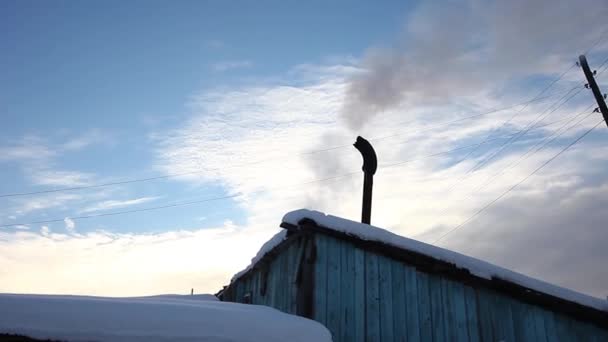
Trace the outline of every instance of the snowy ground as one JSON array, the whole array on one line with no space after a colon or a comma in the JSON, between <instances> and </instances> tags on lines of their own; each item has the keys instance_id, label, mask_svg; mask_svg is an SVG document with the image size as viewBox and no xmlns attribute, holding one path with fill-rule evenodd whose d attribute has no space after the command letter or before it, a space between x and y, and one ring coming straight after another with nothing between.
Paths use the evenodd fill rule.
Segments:
<instances>
[{"instance_id":1,"label":"snowy ground","mask_svg":"<svg viewBox=\"0 0 608 342\"><path fill-rule=\"evenodd\" d=\"M284 313L269 307L216 301L212 295L187 296L173 295L130 298L115 298L71 296L0 294L0 333L14 333L42 339L54 339L70 341L147 341L151 342L168 341L184 342L195 341L225 342L238 341L331 341L331 335L325 327L314 321Z\"/></svg>"}]
</instances>

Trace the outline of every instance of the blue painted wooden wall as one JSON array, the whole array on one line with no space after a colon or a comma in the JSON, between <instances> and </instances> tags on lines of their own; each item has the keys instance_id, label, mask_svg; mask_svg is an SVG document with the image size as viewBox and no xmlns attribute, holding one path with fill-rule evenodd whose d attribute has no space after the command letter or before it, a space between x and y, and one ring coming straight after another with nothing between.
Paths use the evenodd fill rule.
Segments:
<instances>
[{"instance_id":1,"label":"blue painted wooden wall","mask_svg":"<svg viewBox=\"0 0 608 342\"><path fill-rule=\"evenodd\" d=\"M270 260L268 264L257 268L231 285L225 300L243 303L247 302L254 304L270 306L291 314L296 314L296 294L297 288L295 282L298 260L302 252L303 244L302 239L295 239L287 244L283 250ZM266 289L265 294L260 290L266 282ZM250 299L246 299L248 295Z\"/></svg>"},{"instance_id":2,"label":"blue painted wooden wall","mask_svg":"<svg viewBox=\"0 0 608 342\"><path fill-rule=\"evenodd\" d=\"M356 247L348 242L336 239L323 234L315 234L316 254L314 277L314 319L324 324L331 332L335 342L366 341L589 341L608 341L608 331L600 329L596 325L538 307L485 288L474 288L438 275L421 272L406 264ZM259 290L264 277L261 268L232 284L227 300L244 302L245 293L251 293L251 303L271 306L288 313L296 314L296 292L295 279L299 255L302 249L302 241L294 241L268 263L267 290L265 295L261 295Z\"/></svg>"},{"instance_id":3,"label":"blue painted wooden wall","mask_svg":"<svg viewBox=\"0 0 608 342\"><path fill-rule=\"evenodd\" d=\"M491 290L474 288L440 276L421 272L401 262L357 248L350 243L320 234L316 234L317 256L315 274L314 319L324 324L332 333L335 341L540 341L608 341L608 331L601 329L595 325L519 301Z\"/></svg>"}]
</instances>

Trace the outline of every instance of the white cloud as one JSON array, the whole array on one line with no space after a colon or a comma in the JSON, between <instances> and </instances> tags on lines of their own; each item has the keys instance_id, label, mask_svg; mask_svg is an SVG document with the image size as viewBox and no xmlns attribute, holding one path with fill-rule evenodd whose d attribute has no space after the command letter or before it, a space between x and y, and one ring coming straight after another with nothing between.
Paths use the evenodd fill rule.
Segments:
<instances>
[{"instance_id":1,"label":"white cloud","mask_svg":"<svg viewBox=\"0 0 608 342\"><path fill-rule=\"evenodd\" d=\"M94 174L76 171L61 170L46 168L34 169L28 171L28 175L31 181L36 185L57 186L65 186L69 187L90 185L94 178Z\"/></svg>"},{"instance_id":2,"label":"white cloud","mask_svg":"<svg viewBox=\"0 0 608 342\"><path fill-rule=\"evenodd\" d=\"M211 65L211 68L215 71L221 72L231 70L237 69L248 68L252 66L254 64L250 61L246 60L235 60L231 61L224 61L215 63Z\"/></svg>"},{"instance_id":3,"label":"white cloud","mask_svg":"<svg viewBox=\"0 0 608 342\"><path fill-rule=\"evenodd\" d=\"M340 113L349 75L358 71L343 66L331 68L306 68L294 71L307 73L291 82L204 93L193 100L194 117L177 130L159 133L158 168L169 174L192 171L203 171L180 179L188 182L222 184L231 193L243 193L238 202L246 213L249 224L265 224L273 228L284 212L301 207L309 207L356 220L360 217L362 179L360 154L351 146L357 134L367 137L393 137L373 141L382 165L413 159L417 161L390 168L381 167L375 177L374 200L372 222L406 236L417 236L431 242L444 231L465 219L504 190L527 175L563 145L552 146L520 162L519 158L525 150L560 127L560 123L534 130L481 169L465 177L466 171L495 151L484 146L468 159L456 165L451 165L468 151L419 159L423 156L478 142L522 107L432 129L427 128L438 122L444 122L529 99L529 95L514 101L511 96L496 97L490 92L458 103L434 104L428 106L401 104L372 119L359 132L353 132L340 123ZM590 176L585 170L590 162L586 151L569 151L575 160L588 160L582 164L568 163L568 169L548 168L543 174L552 181L545 183L532 179L514 193L526 196L556 188L573 189ZM557 100L556 96L528 105L499 135L511 134L524 127ZM542 278L560 279L557 284L573 286L578 290L598 295L598 288L585 283L568 281L567 270L562 270L560 276L531 272ZM577 98L547 117L543 124L569 117L583 106ZM516 163L520 163L476 193L471 191L504 168ZM295 186L316 179L323 179L356 171L354 176ZM481 258L492 257L488 254L468 251L460 245L449 246ZM572 130L572 134L579 134L591 124L591 119ZM343 147L324 152L305 154L300 152L335 147ZM508 264L516 270L530 271L525 265ZM560 87L566 88L576 83L565 80ZM461 184L450 191L456 180L462 178ZM549 91L549 95L557 94L559 88ZM504 260L493 259L496 263L505 264ZM407 121L407 126L394 124ZM504 140L492 142L494 147Z\"/></svg>"},{"instance_id":4,"label":"white cloud","mask_svg":"<svg viewBox=\"0 0 608 342\"><path fill-rule=\"evenodd\" d=\"M275 233L281 216L288 210L306 207L357 220L360 216L362 176L360 154L351 146L357 135L387 138L372 140L382 165L375 178L372 222L403 235L431 241L472 214L534 169L596 120L587 120L557 143L519 163L520 154L560 125L535 130L475 173L466 173L479 161L492 154L500 140L484 146L466 160L456 163L468 150L429 158L423 156L479 142L522 107L470 120L428 129L432 125L530 99L529 87L519 88L523 79L531 75L530 70L517 70L505 60L493 61L495 54L478 51L481 55L440 53L452 44L468 43L471 30L483 34L484 30L459 23L466 21L483 28L495 24L481 21L495 16L476 17L476 13L461 12L457 21L442 10L431 20L433 5L424 5L407 24L416 38L411 44L424 44L414 51L430 51L412 58L399 49L367 58L355 67L352 60L325 66L300 65L288 74L289 81L262 82L255 86L205 91L192 98L192 117L180 126L151 134L157 144L157 168L168 174L198 172L178 179L188 183L221 185L228 193L243 194L236 199L247 218L242 226L227 220L221 228L183 231L177 230L159 234L118 234L99 232L75 235L46 232L47 237L26 232L0 233L0 252L12 258L0 258L0 268L12 276L0 282L0 291L122 295L181 292L192 287L208 292L216 291L244 266L265 240ZM605 276L598 276L594 262L608 257L597 247L593 258L566 249L573 239L582 250L589 239L606 240L596 229L605 225L605 220L596 215L570 231L562 227L576 225L576 218L588 212L599 213L592 199L605 194L605 153L597 141L585 139L586 148L574 148L470 224L442 241L450 248L597 296L607 293ZM365 99L367 119L355 132L342 123L346 94L352 91L352 80L371 70L378 87L361 86L374 96ZM521 129L556 100L558 92L583 81L579 78L567 78L548 93L554 97L529 105L495 136L511 134ZM565 60L576 57L579 43L561 39L549 44L550 56L528 66L547 76L563 66ZM537 41L526 49L515 49L510 34L521 38L520 28L494 27L489 33L504 36L496 43L513 48L509 57L536 58L547 45ZM552 122L572 114L593 101L588 93L584 93L551 115L544 122ZM556 201L559 220L570 224L557 227L563 239L551 239L557 219L551 219L551 208ZM129 202L112 200L99 203L88 210L100 210ZM502 68L486 75L470 68L480 62L482 72L492 63ZM552 242L538 254L525 239L541 244L547 237ZM473 190L513 163L519 164L478 190ZM416 101L402 101L403 86L415 97ZM389 168L384 165L413 159L417 161ZM354 172L353 176L303 183ZM548 30L559 23L540 18ZM446 29L454 30L443 41L440 33ZM342 147L316 153L304 152L338 146ZM554 267L570 256L568 267ZM518 235L505 244L503 238L514 232ZM581 192L603 189L586 197ZM427 97L429 91L438 92L431 98ZM404 56L411 65L403 66ZM536 31L540 40L548 39ZM34 258L45 263L31 263ZM576 262L587 265L579 269Z\"/></svg>"},{"instance_id":5,"label":"white cloud","mask_svg":"<svg viewBox=\"0 0 608 342\"><path fill-rule=\"evenodd\" d=\"M14 212L20 215L29 214L27 213L53 208L66 208L67 205L83 198L82 195L73 193L57 193L53 194L47 194L23 197L16 200L16 205L14 209Z\"/></svg>"},{"instance_id":6,"label":"white cloud","mask_svg":"<svg viewBox=\"0 0 608 342\"><path fill-rule=\"evenodd\" d=\"M44 236L46 236L50 235L51 231L49 227L44 225L42 227L41 225L40 233Z\"/></svg>"},{"instance_id":7,"label":"white cloud","mask_svg":"<svg viewBox=\"0 0 608 342\"><path fill-rule=\"evenodd\" d=\"M106 200L84 208L81 212L85 213L106 210L120 208L146 203L157 199L160 197L143 197L127 200Z\"/></svg>"},{"instance_id":8,"label":"white cloud","mask_svg":"<svg viewBox=\"0 0 608 342\"><path fill-rule=\"evenodd\" d=\"M42 139L34 136L27 136L16 143L6 146L0 147L0 161L23 161L28 162L40 160L45 160L56 155L56 152L49 148Z\"/></svg>"},{"instance_id":9,"label":"white cloud","mask_svg":"<svg viewBox=\"0 0 608 342\"><path fill-rule=\"evenodd\" d=\"M109 134L98 129L93 129L71 138L65 142L60 145L60 148L65 151L78 151L95 144L107 143L110 141Z\"/></svg>"},{"instance_id":10,"label":"white cloud","mask_svg":"<svg viewBox=\"0 0 608 342\"><path fill-rule=\"evenodd\" d=\"M231 225L207 229L173 230L158 234L117 234L100 231L77 235L53 233L43 227L40 234L25 232L12 233L0 231L0 292L17 293L55 293L118 296L147 295L165 293L188 293L192 287L198 292L213 293L217 291L250 260L261 244L280 228L276 227L271 232L264 227L250 226L246 229Z\"/></svg>"},{"instance_id":11,"label":"white cloud","mask_svg":"<svg viewBox=\"0 0 608 342\"><path fill-rule=\"evenodd\" d=\"M65 228L68 232L73 233L75 232L76 225L74 221L71 218L67 217L65 219L64 217Z\"/></svg>"}]
</instances>

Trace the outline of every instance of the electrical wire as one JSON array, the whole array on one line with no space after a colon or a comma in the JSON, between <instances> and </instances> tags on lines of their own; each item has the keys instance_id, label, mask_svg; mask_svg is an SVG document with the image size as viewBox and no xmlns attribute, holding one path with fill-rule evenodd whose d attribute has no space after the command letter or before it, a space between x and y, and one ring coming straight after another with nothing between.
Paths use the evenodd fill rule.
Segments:
<instances>
[{"instance_id":1,"label":"electrical wire","mask_svg":"<svg viewBox=\"0 0 608 342\"><path fill-rule=\"evenodd\" d=\"M68 187L44 190L25 192L17 192L0 194L0 198L18 197L61 192L85 190L113 186L152 181L168 179L198 174L213 171L222 171L227 169L245 167L272 161L280 160L295 156L310 155L340 149L353 146L351 144L347 144L327 148L296 153L289 156L284 156L273 158L269 158L251 162L228 166L221 168L217 168L184 172L152 177L136 178L119 181L88 185ZM410 130L397 134L368 139L371 141L378 141L398 136L409 133L417 133L427 131L439 127L492 114L534 102L544 100L553 96L547 96L542 98L538 98L498 109L494 109L489 111L449 121L447 121L417 130Z\"/></svg>"},{"instance_id":2,"label":"electrical wire","mask_svg":"<svg viewBox=\"0 0 608 342\"><path fill-rule=\"evenodd\" d=\"M523 161L527 159L541 150L561 136L566 132L578 125L595 113L594 111L588 112L594 104L592 104L583 111L566 122L550 135L539 141L524 153L518 160L514 161L491 176L479 186L473 190L473 193L480 191L488 185L499 176L519 165ZM569 127L562 131L561 130L583 114L588 114Z\"/></svg>"},{"instance_id":3,"label":"electrical wire","mask_svg":"<svg viewBox=\"0 0 608 342\"><path fill-rule=\"evenodd\" d=\"M70 219L77 220L134 213L150 211L191 205L234 198L245 195L241 193L208 198L198 200L181 202L170 204L129 210L78 216L69 216ZM360 173L360 170L346 173L325 178L299 183L256 191L247 194L263 193L267 191L276 190L293 187L299 187L316 183L331 181L346 178ZM380 165L381 169L403 166L408 163L449 153L455 151L473 147L480 143L464 146L436 153L433 153L413 159L406 160L390 164ZM64 221L66 218L54 219L26 222L22 223L2 224L0 226L2 228L25 225L54 223ZM536 128L549 126L561 122L570 118L564 118L557 121L545 124ZM510 138L508 136L492 138L496 140Z\"/></svg>"},{"instance_id":4,"label":"electrical wire","mask_svg":"<svg viewBox=\"0 0 608 342\"><path fill-rule=\"evenodd\" d=\"M572 142L550 158L541 165L531 173L515 184L493 200L488 203L481 208L468 218L443 234L432 243L436 244L448 235L464 226L472 220L501 199L506 195L523 183L542 169L547 165L569 149L594 130L598 126L604 122L603 118L601 121L600 121Z\"/></svg>"}]
</instances>

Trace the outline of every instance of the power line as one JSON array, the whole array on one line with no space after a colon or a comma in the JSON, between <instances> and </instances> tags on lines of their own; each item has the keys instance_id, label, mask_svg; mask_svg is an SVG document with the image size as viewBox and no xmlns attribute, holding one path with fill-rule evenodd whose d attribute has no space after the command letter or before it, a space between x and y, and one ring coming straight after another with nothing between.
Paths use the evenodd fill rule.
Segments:
<instances>
[{"instance_id":1,"label":"power line","mask_svg":"<svg viewBox=\"0 0 608 342\"><path fill-rule=\"evenodd\" d=\"M474 166L469 169L461 176L448 188L447 192L451 191L456 187L473 172L479 169L489 161L505 149L507 146L516 141L522 136L526 134L547 116L555 111L575 96L582 91L582 87L577 86L572 88L555 102L548 106L545 110L541 112L522 129L517 132L508 140L502 143L498 148L499 149L489 156L477 162ZM580 88L577 92L560 104L555 107L554 106L562 100L574 90ZM456 163L457 164L463 161L471 155L476 149L471 151ZM486 143L496 130L493 130L485 139L480 146ZM503 127L509 120L507 120L499 129ZM549 113L546 112L553 107L554 107ZM563 77L564 73L559 77Z\"/></svg>"},{"instance_id":2,"label":"power line","mask_svg":"<svg viewBox=\"0 0 608 342\"><path fill-rule=\"evenodd\" d=\"M189 201L157 206L128 210L105 213L77 216L69 216L70 219L77 220L119 215L157 210L191 205L234 198L244 195L243 193L207 198L199 200ZM249 194L263 193L263 192L293 187L299 187L312 184L340 179L360 174L360 170L346 173L325 178L308 181L284 186L280 186L272 188L250 192ZM413 159L406 160L391 164L381 165L381 168L399 167L407 163L427 158L449 153L455 151L473 147L480 143L464 146L448 150L430 154ZM0 228L24 225L43 224L62 222L66 218L58 219L34 221L22 223L4 224L0 225ZM537 127L538 128L552 125L565 120L569 118L566 118ZM492 138L496 140L508 138L510 136Z\"/></svg>"},{"instance_id":3,"label":"power line","mask_svg":"<svg viewBox=\"0 0 608 342\"><path fill-rule=\"evenodd\" d=\"M539 116L525 127L524 130L519 132L520 134L516 135L513 139L506 142L502 144L496 152L492 154L487 158L479 162L472 170L473 172L479 169L485 165L491 160L499 154L506 148L513 143L517 141L520 137L524 135L533 128L537 124L543 120L549 115L553 113L562 106L570 100L581 92L584 88L580 88L580 89L569 97L563 102L555 107L550 111L544 114Z\"/></svg>"},{"instance_id":4,"label":"power line","mask_svg":"<svg viewBox=\"0 0 608 342\"><path fill-rule=\"evenodd\" d=\"M504 168L500 170L491 176L478 187L473 190L473 193L478 192L486 186L493 180L497 177L501 175L505 172L517 166L524 160L535 154L564 134L566 132L578 125L586 119L595 113L594 111L589 112L589 109L594 106L592 105L588 106L585 110L573 117L556 130L554 133L546 137L538 142L524 153L520 158ZM562 131L561 130L576 119L586 113L588 114L569 127Z\"/></svg>"},{"instance_id":5,"label":"power line","mask_svg":"<svg viewBox=\"0 0 608 342\"><path fill-rule=\"evenodd\" d=\"M443 234L437 239L432 243L435 244L441 240L446 236L451 233L459 229L465 225L480 214L502 198L527 180L547 165L569 149L577 143L586 136L598 126L604 122L603 118L602 120L595 125L580 136L545 162L527 176L502 193L502 194L484 206L464 221Z\"/></svg>"},{"instance_id":6,"label":"power line","mask_svg":"<svg viewBox=\"0 0 608 342\"><path fill-rule=\"evenodd\" d=\"M79 186L52 189L27 192L19 192L0 194L0 198L14 197L53 193L69 191L76 191L128 184L167 179L175 178L203 173L213 171L220 171L232 168L244 167L267 162L285 159L290 157L314 154L340 149L353 146L351 143L322 149L301 152L286 156L264 159L247 163L228 166L221 168L217 168L185 172L159 176L129 179L121 181ZM453 120L440 123L417 130L410 130L397 134L368 139L371 141L378 141L402 135L408 133L415 133L427 131L438 127L492 114L534 102L544 100L553 96L547 96L542 98L538 98L513 105Z\"/></svg>"},{"instance_id":7,"label":"power line","mask_svg":"<svg viewBox=\"0 0 608 342\"><path fill-rule=\"evenodd\" d=\"M452 149L434 153L418 157L418 158L401 161L395 163L383 164L379 165L379 167L384 168L388 168L397 166L417 161L431 157L447 154L457 151L479 146L485 142L479 142L473 144L457 147ZM537 126L536 128L542 128L550 126L558 123L563 121L570 120L574 119L582 114L582 113L574 116L566 117L552 122ZM513 133L513 134L492 138L489 140L484 141L487 142L504 139L508 139L518 134L519 133Z\"/></svg>"},{"instance_id":8,"label":"power line","mask_svg":"<svg viewBox=\"0 0 608 342\"><path fill-rule=\"evenodd\" d=\"M531 101L531 102L538 98L559 81L570 71L573 69L576 64L572 64L568 69L561 74L537 94ZM516 117L520 114L527 108L527 104L507 120L502 123L498 128L491 131L488 135L486 139L490 138L493 134L501 129L507 125ZM476 151L475 149L468 154L464 156L462 160L466 159ZM468 170L467 173L468 173L474 170ZM568 93L573 90L572 89L568 91Z\"/></svg>"},{"instance_id":9,"label":"power line","mask_svg":"<svg viewBox=\"0 0 608 342\"><path fill-rule=\"evenodd\" d=\"M566 125L570 122L575 119L581 115L585 114L588 109L585 110L580 113L572 116L569 116L553 122L541 125L535 127L536 129L546 127L564 121L569 121L564 124ZM473 196L477 190L476 188L473 192L468 193L461 201L473 197ZM448 209L447 207L442 210L435 216L441 216L446 213L449 208ZM516 135L519 133L515 133L509 136L505 136L505 138L508 138ZM565 126L561 126L557 131L558 131ZM552 137L555 133L551 135Z\"/></svg>"},{"instance_id":10,"label":"power line","mask_svg":"<svg viewBox=\"0 0 608 342\"><path fill-rule=\"evenodd\" d=\"M74 220L79 220L119 215L157 210L191 205L228 199L235 198L244 195L243 193L238 193L236 194L206 198L204 199L170 204L129 210L118 211L112 212L78 216L67 216L67 218ZM360 173L360 171L329 177L321 179L279 187L280 188L304 186L314 183L328 181L346 177L349 176ZM46 224L50 223L63 222L66 218L57 219L41 220L22 223L4 224L0 225L0 228L38 224ZM255 191L248 193L251 194L261 193L274 189L266 189Z\"/></svg>"},{"instance_id":11,"label":"power line","mask_svg":"<svg viewBox=\"0 0 608 342\"><path fill-rule=\"evenodd\" d=\"M603 41L607 36L608 38L608 28L606 28L600 35L598 38L591 47L588 48L583 54L587 55L589 52L599 45L599 43Z\"/></svg>"}]
</instances>

